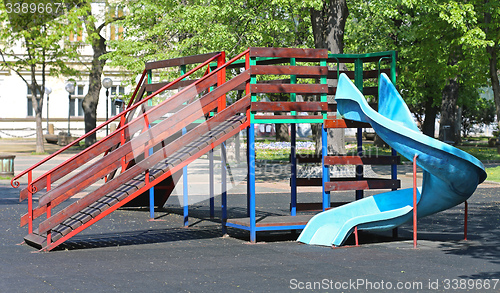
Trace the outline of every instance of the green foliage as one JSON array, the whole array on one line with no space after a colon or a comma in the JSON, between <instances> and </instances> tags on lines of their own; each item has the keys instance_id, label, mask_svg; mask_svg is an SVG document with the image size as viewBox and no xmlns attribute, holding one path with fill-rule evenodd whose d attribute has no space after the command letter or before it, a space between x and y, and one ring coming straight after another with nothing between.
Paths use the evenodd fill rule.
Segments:
<instances>
[{"instance_id":1,"label":"green foliage","mask_svg":"<svg viewBox=\"0 0 500 293\"><path fill-rule=\"evenodd\" d=\"M484 73L486 68L485 47L490 44L481 28L482 14L475 10L475 6L466 1L454 0L409 0L405 1L389 0L366 1L362 0L350 0L348 4L350 9L350 14L346 34L346 52L360 53L393 49L398 51L398 85L411 110L418 115L423 115L426 105L440 106L442 97L441 93L449 77L459 76L460 89L467 91L477 88L487 83L487 77ZM454 56L458 56L456 63L450 62ZM463 105L463 100L458 102Z\"/></svg>"},{"instance_id":2,"label":"green foliage","mask_svg":"<svg viewBox=\"0 0 500 293\"><path fill-rule=\"evenodd\" d=\"M303 3L297 0L281 0L267 1L253 0L187 1L169 0L165 1L149 0L145 1L131 0L125 3L130 11L126 18L118 23L125 27L124 40L110 42L110 47L114 50L104 57L111 59L111 65L122 66L134 72L140 72L147 61L158 60L217 51L226 51L227 57L232 57L252 46L295 47L311 47L313 44L308 7L315 7L323 2L318 0L307 1Z\"/></svg>"},{"instance_id":3,"label":"green foliage","mask_svg":"<svg viewBox=\"0 0 500 293\"><path fill-rule=\"evenodd\" d=\"M495 118L495 105L493 101L485 99L486 98L476 97L475 99L471 97L468 103L464 104L462 112L462 134L465 138L475 129L473 128L482 127L488 125L494 122Z\"/></svg>"}]
</instances>

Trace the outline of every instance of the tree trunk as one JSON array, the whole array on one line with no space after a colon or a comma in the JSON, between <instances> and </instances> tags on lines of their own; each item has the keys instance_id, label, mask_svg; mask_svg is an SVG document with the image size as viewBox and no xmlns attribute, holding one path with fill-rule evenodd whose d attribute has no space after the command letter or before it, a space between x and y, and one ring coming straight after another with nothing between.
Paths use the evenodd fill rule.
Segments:
<instances>
[{"instance_id":1,"label":"tree trunk","mask_svg":"<svg viewBox=\"0 0 500 293\"><path fill-rule=\"evenodd\" d=\"M422 126L422 131L424 134L434 138L435 132L435 122L437 114L439 110L439 108L435 106L431 105L433 104L433 99L432 97L428 97L425 103L425 107L424 114L425 115L424 120Z\"/></svg>"},{"instance_id":2,"label":"tree trunk","mask_svg":"<svg viewBox=\"0 0 500 293\"><path fill-rule=\"evenodd\" d=\"M35 111L36 135L36 147L35 152L39 154L45 153L43 131L42 120L43 98L43 91L40 90L38 85L36 81L36 65L31 65L31 85L27 85L31 87L32 97L32 104ZM38 98L38 94L42 95Z\"/></svg>"},{"instance_id":3,"label":"tree trunk","mask_svg":"<svg viewBox=\"0 0 500 293\"><path fill-rule=\"evenodd\" d=\"M101 32L95 26L94 22L90 20L91 18L91 13L89 9L89 14L85 22L91 40L91 44L93 51L92 63L89 75L89 89L81 104L84 112L85 130L85 134L96 128L97 120L97 108L101 87L101 78L106 60L100 60L99 58L106 53L106 47L105 40L99 33ZM87 147L96 142L96 135L95 133L85 138L85 146Z\"/></svg>"},{"instance_id":4,"label":"tree trunk","mask_svg":"<svg viewBox=\"0 0 500 293\"><path fill-rule=\"evenodd\" d=\"M317 10L311 9L311 21L315 45L315 48L324 48L335 54L342 54L344 45L343 40L345 24L348 14L348 9L346 0L324 0L322 10ZM328 129L328 153L345 153L345 129ZM321 125L311 125L314 139L316 143L316 154L321 153ZM327 101L334 102L333 96L329 96ZM333 80L328 81L329 86L332 86Z\"/></svg>"},{"instance_id":5,"label":"tree trunk","mask_svg":"<svg viewBox=\"0 0 500 293\"><path fill-rule=\"evenodd\" d=\"M498 43L493 47L487 47L487 51L489 55L489 70L493 93L495 105L496 105L496 112L498 125L500 130L500 86L497 68L497 64L498 60L497 53Z\"/></svg>"},{"instance_id":6,"label":"tree trunk","mask_svg":"<svg viewBox=\"0 0 500 293\"><path fill-rule=\"evenodd\" d=\"M440 124L439 139L443 141L446 140L455 143L460 143L460 127L457 127L457 123L459 112L460 114L459 107L457 105L459 85L457 77L453 77L448 80L448 83L443 90L442 96L441 115Z\"/></svg>"}]
</instances>

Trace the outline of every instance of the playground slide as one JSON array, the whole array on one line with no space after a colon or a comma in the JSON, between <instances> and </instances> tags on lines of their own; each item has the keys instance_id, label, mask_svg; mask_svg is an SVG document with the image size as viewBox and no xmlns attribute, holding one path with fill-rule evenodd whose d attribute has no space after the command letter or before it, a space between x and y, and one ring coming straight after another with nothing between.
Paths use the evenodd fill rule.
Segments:
<instances>
[{"instance_id":1,"label":"playground slide","mask_svg":"<svg viewBox=\"0 0 500 293\"><path fill-rule=\"evenodd\" d=\"M471 196L479 184L486 179L486 173L481 162L474 157L456 148L421 133L415 123L407 106L387 76L383 73L379 80L379 113L370 107L362 94L354 85L346 75L342 74L339 79L337 94L335 98L338 104L338 112L346 119L370 123L374 130L381 138L402 155L410 160L417 154L417 165L423 169L423 177L422 186L417 189L417 217L424 217L448 209L465 201ZM412 219L413 201L413 188L408 188L379 194L356 201L346 205L319 213L310 220L297 240L309 244L329 246L333 245L338 246L342 245L357 225L359 230L388 230L396 227Z\"/></svg>"}]
</instances>

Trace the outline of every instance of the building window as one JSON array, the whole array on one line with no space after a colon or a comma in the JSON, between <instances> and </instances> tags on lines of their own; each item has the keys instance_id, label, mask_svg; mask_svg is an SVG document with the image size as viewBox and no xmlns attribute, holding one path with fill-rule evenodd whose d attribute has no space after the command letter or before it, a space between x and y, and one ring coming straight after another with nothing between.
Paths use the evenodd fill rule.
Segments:
<instances>
[{"instance_id":1,"label":"building window","mask_svg":"<svg viewBox=\"0 0 500 293\"><path fill-rule=\"evenodd\" d=\"M83 40L83 24L79 24L76 29L75 31L71 31L69 37L69 41L72 42L82 42Z\"/></svg>"},{"instance_id":2,"label":"building window","mask_svg":"<svg viewBox=\"0 0 500 293\"><path fill-rule=\"evenodd\" d=\"M32 117L34 116L33 113L33 108L32 99L31 97L27 97L27 115L28 117Z\"/></svg>"},{"instance_id":3,"label":"building window","mask_svg":"<svg viewBox=\"0 0 500 293\"><path fill-rule=\"evenodd\" d=\"M34 110L32 100L32 95L31 86L28 86L27 89L27 116L29 117L33 117L34 115ZM38 96L40 96L40 92L38 88L37 91Z\"/></svg>"},{"instance_id":4,"label":"building window","mask_svg":"<svg viewBox=\"0 0 500 293\"><path fill-rule=\"evenodd\" d=\"M123 39L123 33L124 29L123 26L111 24L109 26L110 35L109 33L109 40L119 40ZM116 7L109 7L109 16L111 19L116 18L120 18L124 16L124 8L119 6L114 6Z\"/></svg>"},{"instance_id":5,"label":"building window","mask_svg":"<svg viewBox=\"0 0 500 293\"><path fill-rule=\"evenodd\" d=\"M75 95L73 95L71 100L70 103L70 115L73 116L84 116L84 113L82 105L85 94L84 93L85 86L83 85L77 85L75 91Z\"/></svg>"},{"instance_id":6,"label":"building window","mask_svg":"<svg viewBox=\"0 0 500 293\"><path fill-rule=\"evenodd\" d=\"M110 108L111 106L111 116L115 116L116 115L122 111L123 107L118 107L114 100L121 99L125 92L125 88L122 86L112 86L110 89L110 93L111 103Z\"/></svg>"}]
</instances>

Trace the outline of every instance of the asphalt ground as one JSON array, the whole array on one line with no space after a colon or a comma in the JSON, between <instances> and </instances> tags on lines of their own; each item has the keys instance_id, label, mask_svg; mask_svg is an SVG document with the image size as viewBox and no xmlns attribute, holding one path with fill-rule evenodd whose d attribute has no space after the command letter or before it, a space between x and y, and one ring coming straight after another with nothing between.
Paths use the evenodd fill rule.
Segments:
<instances>
[{"instance_id":1,"label":"asphalt ground","mask_svg":"<svg viewBox=\"0 0 500 293\"><path fill-rule=\"evenodd\" d=\"M0 292L296 292L500 292L500 185L487 182L480 185L469 201L468 228L468 241L463 241L464 204L418 221L418 247L413 249L411 222L399 227L399 238L392 238L391 231L376 233L360 233L360 246L355 248L352 235L344 247L334 248L305 245L294 242L298 235L291 232L258 233L258 244L250 244L248 232L230 228L228 237L222 237L219 208L214 219L209 218L207 199L190 204L190 226L183 229L181 209L177 201L169 201L164 209L155 213L155 221L150 220L148 210L126 209L116 211L70 240L55 251L41 253L21 242L27 233L27 227L19 227L19 217L27 211L27 203L18 201L19 190L11 187L8 180L0 180ZM288 182L284 178L262 173L257 180L257 215L287 214L289 201ZM245 182L242 181L228 192L229 217L239 217L245 214ZM27 151L16 156L16 172L39 161L44 156L33 156ZM299 200L306 202L319 199L319 190L314 187L299 189ZM403 187L411 187L411 177L404 175L410 171L409 166L400 166L399 172ZM335 200L341 201L354 199L353 192L339 192L331 196ZM373 168L376 174L387 174L387 169ZM216 206L220 206L220 197L215 197ZM4 145L0 139L0 151Z\"/></svg>"}]
</instances>

